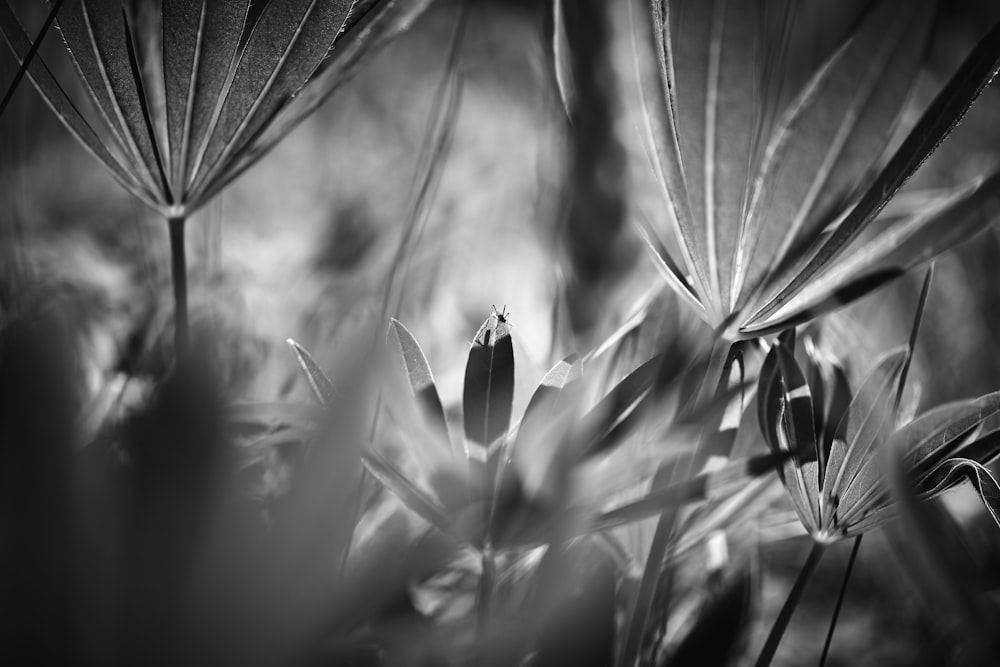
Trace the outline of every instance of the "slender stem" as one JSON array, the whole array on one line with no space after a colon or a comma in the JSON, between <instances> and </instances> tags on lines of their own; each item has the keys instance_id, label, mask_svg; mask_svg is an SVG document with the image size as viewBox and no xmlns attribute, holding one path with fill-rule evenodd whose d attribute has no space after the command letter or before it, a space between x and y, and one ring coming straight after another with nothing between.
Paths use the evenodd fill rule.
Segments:
<instances>
[{"instance_id":1,"label":"slender stem","mask_svg":"<svg viewBox=\"0 0 1000 667\"><path fill-rule=\"evenodd\" d=\"M171 270L175 308L175 356L179 359L186 353L188 342L187 271L184 233L186 217L180 216L168 218L171 255Z\"/></svg>"},{"instance_id":2,"label":"slender stem","mask_svg":"<svg viewBox=\"0 0 1000 667\"><path fill-rule=\"evenodd\" d=\"M477 607L478 613L478 622L477 629L480 643L486 638L490 617L496 570L495 558L491 547L487 545L483 548L481 560L482 570L479 585L479 594Z\"/></svg>"},{"instance_id":3,"label":"slender stem","mask_svg":"<svg viewBox=\"0 0 1000 667\"><path fill-rule=\"evenodd\" d=\"M767 667L772 661L782 637L801 598L807 584L815 570L827 546L814 540L812 548L788 596L773 625L756 663L756 667Z\"/></svg>"},{"instance_id":4,"label":"slender stem","mask_svg":"<svg viewBox=\"0 0 1000 667\"><path fill-rule=\"evenodd\" d=\"M858 535L855 539L844 576L824 645L819 664L819 667L825 666L841 607L845 597L850 577L861 543L863 535Z\"/></svg>"},{"instance_id":5,"label":"slender stem","mask_svg":"<svg viewBox=\"0 0 1000 667\"><path fill-rule=\"evenodd\" d=\"M624 644L622 648L620 664L626 667L632 667L639 659L646 628L656 592L662 565L673 534L675 513L670 510L660 515L647 557L635 603L628 621Z\"/></svg>"}]
</instances>

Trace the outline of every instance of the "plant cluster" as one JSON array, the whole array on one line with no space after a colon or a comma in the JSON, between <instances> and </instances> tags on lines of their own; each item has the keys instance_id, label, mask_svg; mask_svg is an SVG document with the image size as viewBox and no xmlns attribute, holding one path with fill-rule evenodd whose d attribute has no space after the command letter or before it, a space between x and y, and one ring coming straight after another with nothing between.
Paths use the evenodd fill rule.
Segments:
<instances>
[{"instance_id":1,"label":"plant cluster","mask_svg":"<svg viewBox=\"0 0 1000 667\"><path fill-rule=\"evenodd\" d=\"M771 663L822 555L846 539L854 543L819 660L826 662L863 536L884 531L938 619L956 664L994 664L1000 649L990 629L1000 623L994 563L984 563L938 497L968 483L1000 531L1000 485L988 467L1000 457L1000 391L923 409L908 377L932 284L933 260L993 224L1000 213L1000 170L960 186L893 200L1000 71L1000 24L989 31L915 121L904 121L907 102L934 30L937 2L871 1L841 45L790 91L788 43L797 5L783 0L555 1L548 3L552 66L577 160L571 180L614 221L595 238L614 235L625 219L620 182L600 175L626 155L608 127L611 68L601 62L618 25L634 61L644 150L662 198L663 217L635 223L646 254L664 280L615 333L555 362L515 413L515 321L494 306L468 347L460 406L446 405L421 344L392 313L408 243L446 155L460 87L456 67L468 10L462 0L421 158L412 212L370 336L333 351L343 367L329 373L301 344L288 340L318 405L242 403L223 396L206 340L188 333L184 221L257 161L431 4L428 0L183 1L55 0L34 40L2 0L0 31L20 67L2 106L26 77L68 129L125 189L170 223L176 329L172 367L149 398L121 419L102 413L94 437L80 436L86 405L80 394L72 325L44 308L0 309L0 569L0 652L6 664L657 665ZM825 316L920 268L927 270L908 339L859 378L851 358L834 358L822 342ZM775 619L757 609L762 570L753 555L770 521L812 541L811 551ZM574 308L601 280L587 272L587 217L579 202L569 205ZM702 321L710 345L690 346L656 327L669 293L685 316ZM39 55L41 42L57 26L86 106ZM604 128L591 145L581 128Z\"/></svg>"}]
</instances>

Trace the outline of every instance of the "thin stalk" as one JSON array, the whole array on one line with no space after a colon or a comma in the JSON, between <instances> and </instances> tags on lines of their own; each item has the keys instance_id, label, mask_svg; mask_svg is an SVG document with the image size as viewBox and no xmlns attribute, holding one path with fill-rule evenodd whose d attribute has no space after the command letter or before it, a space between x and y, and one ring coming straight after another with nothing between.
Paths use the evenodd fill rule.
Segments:
<instances>
[{"instance_id":1,"label":"thin stalk","mask_svg":"<svg viewBox=\"0 0 1000 667\"><path fill-rule=\"evenodd\" d=\"M479 594L477 604L478 619L477 624L477 633L481 645L485 641L490 620L492 601L495 583L496 571L495 557L491 547L487 544L482 551L481 561L482 571L479 583Z\"/></svg>"},{"instance_id":2,"label":"thin stalk","mask_svg":"<svg viewBox=\"0 0 1000 667\"><path fill-rule=\"evenodd\" d=\"M168 218L171 256L171 272L173 288L175 309L175 355L179 360L187 351L189 334L187 297L187 269L184 234L186 218L182 216Z\"/></svg>"},{"instance_id":3,"label":"thin stalk","mask_svg":"<svg viewBox=\"0 0 1000 667\"><path fill-rule=\"evenodd\" d=\"M863 535L858 535L855 539L836 604L824 645L819 663L819 667L824 667L826 663L829 651L841 608L845 597L850 577L861 543Z\"/></svg>"},{"instance_id":4,"label":"thin stalk","mask_svg":"<svg viewBox=\"0 0 1000 667\"><path fill-rule=\"evenodd\" d=\"M818 564L827 546L814 540L812 548L788 596L773 625L766 641L756 662L754 667L767 667L771 663L785 631L808 583Z\"/></svg>"},{"instance_id":5,"label":"thin stalk","mask_svg":"<svg viewBox=\"0 0 1000 667\"><path fill-rule=\"evenodd\" d=\"M646 627L654 599L662 565L673 535L675 512L667 511L659 516L654 535L647 558L636 599L628 624L624 643L622 649L620 664L624 667L632 667L639 659Z\"/></svg>"}]
</instances>

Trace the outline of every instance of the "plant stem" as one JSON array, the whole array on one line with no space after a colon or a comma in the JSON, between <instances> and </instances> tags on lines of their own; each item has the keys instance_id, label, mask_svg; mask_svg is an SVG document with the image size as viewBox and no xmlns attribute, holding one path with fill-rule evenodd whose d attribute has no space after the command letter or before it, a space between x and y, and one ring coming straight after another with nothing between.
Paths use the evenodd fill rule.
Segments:
<instances>
[{"instance_id":1,"label":"plant stem","mask_svg":"<svg viewBox=\"0 0 1000 667\"><path fill-rule=\"evenodd\" d=\"M483 550L481 559L482 571L479 584L479 594L477 607L478 615L477 633L481 644L485 640L489 623L496 572L495 558L491 547L487 544Z\"/></svg>"},{"instance_id":2,"label":"plant stem","mask_svg":"<svg viewBox=\"0 0 1000 667\"><path fill-rule=\"evenodd\" d=\"M767 667L771 663L790 620L801 598L807 584L815 570L827 546L814 540L812 548L788 596L773 625L756 663L755 667Z\"/></svg>"},{"instance_id":3,"label":"plant stem","mask_svg":"<svg viewBox=\"0 0 1000 667\"><path fill-rule=\"evenodd\" d=\"M824 645L820 660L819 667L824 667L827 659L833 636L850 577L861 543L863 535L858 535L855 539L844 576L829 628Z\"/></svg>"},{"instance_id":4,"label":"plant stem","mask_svg":"<svg viewBox=\"0 0 1000 667\"><path fill-rule=\"evenodd\" d=\"M179 359L186 354L188 342L187 275L185 244L184 234L186 218L182 216L168 218L171 256L171 272L173 288L175 309L175 357Z\"/></svg>"},{"instance_id":5,"label":"plant stem","mask_svg":"<svg viewBox=\"0 0 1000 667\"><path fill-rule=\"evenodd\" d=\"M632 667L639 659L642 648L642 643L658 584L662 565L673 534L676 515L674 511L669 510L658 517L654 536L647 557L635 603L628 622L624 644L622 648L620 664L624 667Z\"/></svg>"}]
</instances>

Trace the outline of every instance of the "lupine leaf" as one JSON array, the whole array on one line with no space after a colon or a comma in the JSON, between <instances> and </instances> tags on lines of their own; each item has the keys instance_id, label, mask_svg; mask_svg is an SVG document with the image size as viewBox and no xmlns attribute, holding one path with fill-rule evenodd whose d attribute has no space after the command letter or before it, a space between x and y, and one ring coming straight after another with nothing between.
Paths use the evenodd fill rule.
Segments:
<instances>
[{"instance_id":1,"label":"lupine leaf","mask_svg":"<svg viewBox=\"0 0 1000 667\"><path fill-rule=\"evenodd\" d=\"M698 234L705 244L706 271L713 303L728 307L733 250L742 213L748 177L749 153L755 119L752 105L747 103L757 92L757 46L761 3L725 0L710 1L674 1L669 25L674 69L676 123L689 200L694 221L703 221L704 227Z\"/></svg>"},{"instance_id":2,"label":"lupine leaf","mask_svg":"<svg viewBox=\"0 0 1000 667\"><path fill-rule=\"evenodd\" d=\"M144 165L150 184L160 189L166 188L162 165L158 162L154 141L144 109L143 93L139 86L129 49L131 42L121 0L78 0L65 9L60 16L59 26L81 67L85 62L95 70L87 75L93 90L103 83L106 91L105 103L109 104L108 115L116 119L125 145L134 148L140 164ZM90 52L86 58L81 54L85 51Z\"/></svg>"},{"instance_id":3,"label":"lupine leaf","mask_svg":"<svg viewBox=\"0 0 1000 667\"><path fill-rule=\"evenodd\" d=\"M809 527L816 527L820 522L818 461L806 461L809 457L817 456L817 446L812 398L806 378L791 353L779 344L775 348L783 386L782 397L782 418L778 433L778 443L784 445L783 449L794 456L782 466L787 484L796 484L806 503L802 508L802 513L808 509L811 520L804 523Z\"/></svg>"},{"instance_id":4,"label":"lupine leaf","mask_svg":"<svg viewBox=\"0 0 1000 667\"><path fill-rule=\"evenodd\" d=\"M289 339L285 341L291 346L299 364L305 373L311 387L323 406L330 406L337 400L337 393L332 382L308 351L293 340Z\"/></svg>"},{"instance_id":5,"label":"lupine leaf","mask_svg":"<svg viewBox=\"0 0 1000 667\"><path fill-rule=\"evenodd\" d=\"M200 179L206 179L213 173L218 173L218 164L222 164L265 124L282 104L302 87L320 64L343 27L354 0L287 0L269 3L263 10L240 57L217 124L207 144ZM194 189L202 184L196 180Z\"/></svg>"},{"instance_id":6,"label":"lupine leaf","mask_svg":"<svg viewBox=\"0 0 1000 667\"><path fill-rule=\"evenodd\" d=\"M884 439L886 429L893 426L893 405L898 379L908 353L906 348L898 348L883 356L876 364L875 368L857 390L845 416L846 424L846 442L835 441L831 453L830 461L822 486L824 495L833 499L833 504L825 508L823 519L824 523L830 523L838 501L867 458L873 447Z\"/></svg>"},{"instance_id":7,"label":"lupine leaf","mask_svg":"<svg viewBox=\"0 0 1000 667\"><path fill-rule=\"evenodd\" d=\"M410 331L396 319L391 319L392 327L397 339L406 369L410 386L421 408L422 413L434 430L446 440L448 436L447 426L444 411L434 380L431 370L422 350Z\"/></svg>"},{"instance_id":8,"label":"lupine leaf","mask_svg":"<svg viewBox=\"0 0 1000 667\"><path fill-rule=\"evenodd\" d=\"M452 526L445 511L433 500L408 479L402 471L375 449L365 446L362 451L362 459L366 467L379 482L396 495L410 509L436 527L445 532L451 530ZM298 362L305 373L310 385L322 405L329 406L336 400L337 394L330 379L308 352L294 341L289 339L288 344L292 347Z\"/></svg>"},{"instance_id":9,"label":"lupine leaf","mask_svg":"<svg viewBox=\"0 0 1000 667\"><path fill-rule=\"evenodd\" d=\"M758 456L731 462L721 468L700 474L685 480L667 485L651 492L636 500L624 504L597 516L592 525L592 530L606 530L654 516L670 509L715 498L725 497L746 485L752 479L769 473L788 459L788 453L778 453Z\"/></svg>"},{"instance_id":10,"label":"lupine leaf","mask_svg":"<svg viewBox=\"0 0 1000 667\"><path fill-rule=\"evenodd\" d=\"M750 324L756 323L768 317L794 296L820 272L838 257L864 230L899 189L948 135L1000 69L1000 24L996 24L978 44L946 86L940 92L881 172L872 181L856 205L804 268L778 293L750 318Z\"/></svg>"},{"instance_id":11,"label":"lupine leaf","mask_svg":"<svg viewBox=\"0 0 1000 667\"><path fill-rule=\"evenodd\" d=\"M47 104L75 137L79 140L86 150L96 157L126 189L151 206L155 205L157 197L146 184L135 177L131 162L123 162L117 155L118 148L111 149L93 129L63 90L41 58L36 58L28 67L28 75ZM5 39L19 61L23 62L31 48L31 43L6 0L0 4L0 28Z\"/></svg>"},{"instance_id":12,"label":"lupine leaf","mask_svg":"<svg viewBox=\"0 0 1000 667\"><path fill-rule=\"evenodd\" d=\"M995 523L1000 527L1000 485L987 468L979 463L970 459L960 458L952 458L942 463L917 490L920 495L932 497L941 493L953 487L962 481L969 481L973 485Z\"/></svg>"},{"instance_id":13,"label":"lupine leaf","mask_svg":"<svg viewBox=\"0 0 1000 667\"><path fill-rule=\"evenodd\" d=\"M509 326L501 315L494 313L482 325L470 349L465 375L463 395L463 405L465 432L467 440L484 448L488 447L508 432L511 419L514 382L514 360L512 340Z\"/></svg>"},{"instance_id":14,"label":"lupine leaf","mask_svg":"<svg viewBox=\"0 0 1000 667\"><path fill-rule=\"evenodd\" d=\"M671 206L680 232L682 251L685 262L693 271L692 281L703 304L711 295L709 278L706 269L706 246L703 228L692 214L685 172L682 166L675 86L670 3L659 0L649 0L652 22L654 53L659 77L645 77L641 82L641 100L644 110L646 139L649 145L655 174L665 197ZM646 44L650 25L637 18L637 12L632 12L633 44Z\"/></svg>"},{"instance_id":15,"label":"lupine leaf","mask_svg":"<svg viewBox=\"0 0 1000 667\"><path fill-rule=\"evenodd\" d=\"M968 436L989 417L1000 412L1000 392L995 392L972 400L958 401L937 407L925 413L892 435L894 442L909 463L915 467L917 473L928 472L928 468L943 460L950 457Z\"/></svg>"},{"instance_id":16,"label":"lupine leaf","mask_svg":"<svg viewBox=\"0 0 1000 667\"><path fill-rule=\"evenodd\" d=\"M356 22L349 21L350 29L338 37L331 51L305 87L292 95L277 110L266 125L259 130L250 146L239 155L218 181L198 194L202 198L212 196L253 164L358 72L368 59L409 27L433 0L380 0Z\"/></svg>"},{"instance_id":17,"label":"lupine leaf","mask_svg":"<svg viewBox=\"0 0 1000 667\"><path fill-rule=\"evenodd\" d=\"M768 322L779 322L798 313L822 311L822 306L813 305L832 291L844 302L856 299L881 284L874 284L858 293L846 296L842 294L847 286L876 281L881 274L886 282L922 264L970 239L1000 218L1000 172L995 172L986 179L973 186L962 187L912 215L895 220L868 242L860 244L813 281L770 318ZM758 331L759 327L746 327L747 331Z\"/></svg>"},{"instance_id":18,"label":"lupine leaf","mask_svg":"<svg viewBox=\"0 0 1000 667\"><path fill-rule=\"evenodd\" d=\"M741 290L744 279L752 291L775 262L780 260L802 234L812 236L819 231L818 220L827 216L833 203L850 191L884 150L920 66L932 24L933 2L921 0L902 15L894 1L884 0L872 6L855 32L816 73L782 119L765 151L760 171L756 177L736 260L739 269L736 278ZM742 293L740 304L750 295Z\"/></svg>"},{"instance_id":19,"label":"lupine leaf","mask_svg":"<svg viewBox=\"0 0 1000 667\"><path fill-rule=\"evenodd\" d=\"M199 172L200 158L213 132L238 57L241 37L250 18L251 0L202 0L203 12L199 22L194 60L190 73L183 69L185 58L165 55L168 104L176 117L184 103L185 125L178 160L183 156L185 167L185 190L189 190L193 184L191 180ZM169 17L172 26L180 20L175 16L186 3L182 0L164 0L165 19ZM190 98L186 99L183 92L189 86ZM182 48L180 44L191 41L189 36L175 47ZM165 48L174 49L165 39Z\"/></svg>"},{"instance_id":20,"label":"lupine leaf","mask_svg":"<svg viewBox=\"0 0 1000 667\"><path fill-rule=\"evenodd\" d=\"M37 55L39 50L56 18L65 0L54 0L48 14L26 54L22 57L18 56L19 65L18 70L8 86L0 103L0 117L2 117L34 59Z\"/></svg>"}]
</instances>

